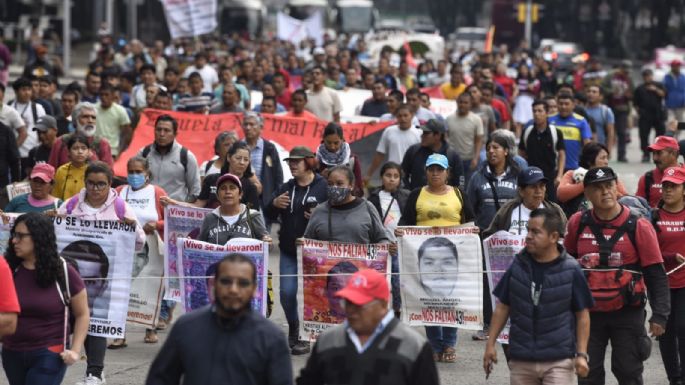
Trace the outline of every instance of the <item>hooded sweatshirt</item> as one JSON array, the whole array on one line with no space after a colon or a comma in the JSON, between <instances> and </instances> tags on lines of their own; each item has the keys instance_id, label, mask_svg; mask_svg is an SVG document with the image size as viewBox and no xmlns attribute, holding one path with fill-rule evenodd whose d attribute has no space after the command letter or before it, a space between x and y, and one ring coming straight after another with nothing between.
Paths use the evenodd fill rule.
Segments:
<instances>
[{"instance_id":1,"label":"hooded sweatshirt","mask_svg":"<svg viewBox=\"0 0 685 385\"><path fill-rule=\"evenodd\" d=\"M493 175L487 163L484 163L477 172L472 175L468 185L466 197L474 213L477 213L475 223L481 230L485 230L490 224L499 208L512 199L518 196L517 187L517 180L518 172L508 166L503 176L497 176ZM493 186L497 192L493 192Z\"/></svg>"},{"instance_id":2,"label":"hooded sweatshirt","mask_svg":"<svg viewBox=\"0 0 685 385\"><path fill-rule=\"evenodd\" d=\"M235 223L229 224L221 214L219 206L205 217L202 224L198 240L219 245L224 245L230 240L234 238L252 238L261 240L266 235L268 235L261 213L256 210L248 210L244 204L240 204L240 213Z\"/></svg>"},{"instance_id":3,"label":"hooded sweatshirt","mask_svg":"<svg viewBox=\"0 0 685 385\"><path fill-rule=\"evenodd\" d=\"M309 221L304 216L307 206L307 200L312 197L316 198L316 202L321 203L327 201L327 181L317 173L312 182L307 186L299 186L295 179L291 179L286 183L281 185L274 193L264 211L265 216L273 220L280 218L281 225L279 232L279 248L285 253L289 255L295 256L297 251L295 243L296 239L302 237ZM291 204L286 209L279 209L273 206L273 200L277 197L285 192L289 192Z\"/></svg>"}]
</instances>

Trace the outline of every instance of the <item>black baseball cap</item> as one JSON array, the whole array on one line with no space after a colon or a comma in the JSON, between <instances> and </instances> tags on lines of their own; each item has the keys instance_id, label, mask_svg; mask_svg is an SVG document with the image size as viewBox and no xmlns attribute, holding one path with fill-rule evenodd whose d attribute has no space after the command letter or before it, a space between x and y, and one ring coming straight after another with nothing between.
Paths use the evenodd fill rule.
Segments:
<instances>
[{"instance_id":1,"label":"black baseball cap","mask_svg":"<svg viewBox=\"0 0 685 385\"><path fill-rule=\"evenodd\" d=\"M425 123L420 126L421 130L425 132L445 133L446 131L445 125L443 123L436 119L430 119Z\"/></svg>"},{"instance_id":2,"label":"black baseball cap","mask_svg":"<svg viewBox=\"0 0 685 385\"><path fill-rule=\"evenodd\" d=\"M617 180L617 176L613 169L609 167L597 167L589 170L586 174L583 181L583 185L586 186L607 181Z\"/></svg>"},{"instance_id":3,"label":"black baseball cap","mask_svg":"<svg viewBox=\"0 0 685 385\"><path fill-rule=\"evenodd\" d=\"M34 131L45 132L49 129L52 128L57 128L57 124L55 118L49 115L43 115L37 120L33 128Z\"/></svg>"},{"instance_id":4,"label":"black baseball cap","mask_svg":"<svg viewBox=\"0 0 685 385\"><path fill-rule=\"evenodd\" d=\"M521 187L537 184L537 183L542 181L546 183L548 180L544 175L543 171L537 167L532 166L528 167L519 173L518 178L518 186Z\"/></svg>"}]
</instances>

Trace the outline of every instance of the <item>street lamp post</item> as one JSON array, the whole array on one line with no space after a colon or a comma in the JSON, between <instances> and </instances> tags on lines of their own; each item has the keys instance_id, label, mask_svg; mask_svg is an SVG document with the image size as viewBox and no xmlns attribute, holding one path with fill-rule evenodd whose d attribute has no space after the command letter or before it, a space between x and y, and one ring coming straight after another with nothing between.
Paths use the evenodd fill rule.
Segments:
<instances>
[{"instance_id":1,"label":"street lamp post","mask_svg":"<svg viewBox=\"0 0 685 385\"><path fill-rule=\"evenodd\" d=\"M63 38L63 59L62 59L64 75L68 77L70 73L71 57L71 37L70 33L71 27L71 0L63 0L63 32L62 30Z\"/></svg>"}]
</instances>

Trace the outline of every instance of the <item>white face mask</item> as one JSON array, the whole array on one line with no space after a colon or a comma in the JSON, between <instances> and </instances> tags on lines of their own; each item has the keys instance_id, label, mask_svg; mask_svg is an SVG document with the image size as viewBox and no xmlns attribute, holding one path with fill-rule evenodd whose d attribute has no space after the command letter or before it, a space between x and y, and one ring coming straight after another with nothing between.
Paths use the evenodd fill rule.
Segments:
<instances>
[{"instance_id":1,"label":"white face mask","mask_svg":"<svg viewBox=\"0 0 685 385\"><path fill-rule=\"evenodd\" d=\"M95 135L96 129L96 127L97 126L88 124L89 125L81 126L79 128L80 132L84 134L87 137L91 137Z\"/></svg>"}]
</instances>

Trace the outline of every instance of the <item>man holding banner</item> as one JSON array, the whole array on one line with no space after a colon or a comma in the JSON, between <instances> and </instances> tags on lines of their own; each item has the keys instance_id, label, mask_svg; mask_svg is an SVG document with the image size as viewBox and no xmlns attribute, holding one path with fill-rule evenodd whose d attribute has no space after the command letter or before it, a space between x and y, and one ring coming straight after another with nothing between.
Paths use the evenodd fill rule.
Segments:
<instances>
[{"instance_id":1,"label":"man holding banner","mask_svg":"<svg viewBox=\"0 0 685 385\"><path fill-rule=\"evenodd\" d=\"M483 360L486 377L492 370L492 365L497 362L496 344L498 336L506 324L507 319L511 318L509 345L509 361L511 384L553 383L570 385L575 383L574 371L580 377L586 377L589 370L587 348L590 331L590 321L589 308L593 306L593 298L580 266L558 242L564 231L562 219L554 209L538 208L530 214L525 250L516 256L513 263L495 289L494 294L499 300L492 318L489 337Z\"/></svg>"},{"instance_id":2,"label":"man holding banner","mask_svg":"<svg viewBox=\"0 0 685 385\"><path fill-rule=\"evenodd\" d=\"M292 369L288 346L283 331L251 308L251 301L257 290L257 269L251 259L243 254L231 253L218 263L214 279L214 304L183 315L172 328L164 345L153 362L147 376L146 385L180 384L182 377L185 384L214 384L231 383L245 385L292 385Z\"/></svg>"}]
</instances>

